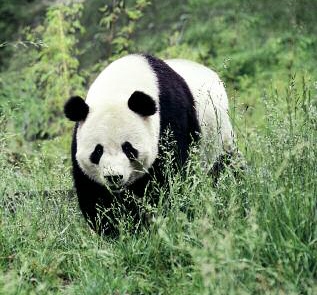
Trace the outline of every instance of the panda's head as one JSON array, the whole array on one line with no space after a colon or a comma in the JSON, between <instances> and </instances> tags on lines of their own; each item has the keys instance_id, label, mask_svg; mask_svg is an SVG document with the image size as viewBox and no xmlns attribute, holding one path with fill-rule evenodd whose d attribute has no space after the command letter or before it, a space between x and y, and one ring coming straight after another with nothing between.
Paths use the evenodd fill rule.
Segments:
<instances>
[{"instance_id":1,"label":"panda's head","mask_svg":"<svg viewBox=\"0 0 317 295\"><path fill-rule=\"evenodd\" d=\"M155 76L145 63L146 68L134 74L131 66L127 65L126 71L118 77L115 72L123 69L117 63L115 67L108 67L95 81L89 90L86 101L79 97L71 97L65 104L64 111L67 118L77 123L76 142L76 161L83 172L91 179L113 190L118 190L133 183L137 179L143 176L152 165L158 155L159 121L158 89ZM140 68L140 59L138 63Z\"/></svg>"},{"instance_id":2,"label":"panda's head","mask_svg":"<svg viewBox=\"0 0 317 295\"><path fill-rule=\"evenodd\" d=\"M78 96L70 98L66 103L64 108L65 114L70 120L78 122L76 141L77 148L76 159L83 172L92 179L101 184L114 188L118 188L132 183L137 179L141 177L153 163L157 154L157 135L150 117L154 115L157 111L157 107L155 102L151 97L144 93L136 90L129 98L126 106L119 104L109 105L106 110L101 108L96 108L92 110L84 100Z\"/></svg>"}]
</instances>

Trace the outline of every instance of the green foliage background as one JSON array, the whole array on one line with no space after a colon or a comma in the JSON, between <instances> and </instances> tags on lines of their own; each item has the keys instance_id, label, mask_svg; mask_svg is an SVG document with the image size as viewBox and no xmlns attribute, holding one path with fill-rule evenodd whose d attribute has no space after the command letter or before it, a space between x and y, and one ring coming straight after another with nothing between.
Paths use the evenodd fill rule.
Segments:
<instances>
[{"instance_id":1,"label":"green foliage background","mask_svg":"<svg viewBox=\"0 0 317 295\"><path fill-rule=\"evenodd\" d=\"M316 200L317 192L317 69L317 0L254 1L250 0L188 0L184 1L116 0L65 1L13 0L0 2L0 168L2 179L0 186L0 294L254 294L316 294L317 260ZM185 180L168 172L169 196L163 188L160 195L171 200L171 208L154 208L155 217L152 225L138 233L127 232L128 222L122 222L122 233L118 241L99 237L89 230L79 211L72 187L70 168L70 141L72 125L63 118L63 104L70 95L85 95L90 84L99 72L114 59L132 52L147 52L163 58L189 58L215 69L225 82L231 106L230 111L240 149L249 166L242 179L235 179L229 170L223 174L216 188L201 169L195 152L190 159Z\"/></svg>"}]
</instances>

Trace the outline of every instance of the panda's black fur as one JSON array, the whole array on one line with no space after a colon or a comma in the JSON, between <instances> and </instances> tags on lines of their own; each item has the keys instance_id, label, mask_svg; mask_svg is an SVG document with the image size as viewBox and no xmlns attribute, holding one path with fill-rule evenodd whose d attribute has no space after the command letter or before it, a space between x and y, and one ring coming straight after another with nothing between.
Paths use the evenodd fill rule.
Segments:
<instances>
[{"instance_id":1,"label":"panda's black fur","mask_svg":"<svg viewBox=\"0 0 317 295\"><path fill-rule=\"evenodd\" d=\"M191 143L199 139L200 129L196 114L193 96L189 88L184 79L163 61L150 55L144 55L146 59L156 75L158 80L159 90L160 118L160 140L168 128L172 131L173 137L176 144L176 153L178 156L177 160L181 165L185 163ZM75 186L77 192L80 208L91 227L99 233L108 234L116 233L116 224L112 208L117 206L118 201L130 216L134 216L137 220L140 216L139 209L134 202L127 201L125 197L120 196L121 193L111 192L104 186L96 182L85 175L77 163L76 156L77 147L76 138L78 123L76 123L73 134L71 151L72 155L73 175ZM141 198L143 196L145 189L154 175L157 181L163 181L164 177L161 173L162 167L160 156L155 161L150 171L127 188L131 192L137 197ZM161 148L159 148L159 156L161 152ZM152 200L157 199L154 195ZM65 109L66 117L68 111ZM87 111L83 110L84 114Z\"/></svg>"},{"instance_id":2,"label":"panda's black fur","mask_svg":"<svg viewBox=\"0 0 317 295\"><path fill-rule=\"evenodd\" d=\"M200 127L197 118L193 96L183 78L179 75L164 62L161 60L149 55L146 55L147 60L156 74L158 79L159 89L160 113L160 119L161 131L160 138L161 138L168 127L172 131L174 140L176 141L180 164L182 164L186 161L188 150L192 140L197 141L199 137Z\"/></svg>"}]
</instances>

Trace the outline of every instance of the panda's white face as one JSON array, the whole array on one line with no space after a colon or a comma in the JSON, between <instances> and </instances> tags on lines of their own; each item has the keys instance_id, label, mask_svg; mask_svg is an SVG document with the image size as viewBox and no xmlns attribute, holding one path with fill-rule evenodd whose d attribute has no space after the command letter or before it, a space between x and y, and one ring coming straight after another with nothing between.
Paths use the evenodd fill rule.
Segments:
<instances>
[{"instance_id":1,"label":"panda's white face","mask_svg":"<svg viewBox=\"0 0 317 295\"><path fill-rule=\"evenodd\" d=\"M158 147L156 130L153 125L153 118L140 116L132 111L126 106L126 111L123 111L124 108L119 105L109 106L107 113L102 110L94 110L89 113L85 121L80 123L77 130L77 148L76 159L83 172L89 177L99 183L104 185L109 186L113 189L119 188L132 183L143 175L152 165L158 153Z\"/></svg>"},{"instance_id":2,"label":"panda's white face","mask_svg":"<svg viewBox=\"0 0 317 295\"><path fill-rule=\"evenodd\" d=\"M152 165L158 155L158 144L160 128L159 105L159 93L156 76L144 57L131 55L118 60L108 66L97 78L89 89L86 100L77 102L77 106L70 104L70 119L78 122L78 126L76 139L77 147L76 159L82 171L91 179L114 190L122 188L143 176ZM78 108L84 113L83 118L78 117Z\"/></svg>"}]
</instances>

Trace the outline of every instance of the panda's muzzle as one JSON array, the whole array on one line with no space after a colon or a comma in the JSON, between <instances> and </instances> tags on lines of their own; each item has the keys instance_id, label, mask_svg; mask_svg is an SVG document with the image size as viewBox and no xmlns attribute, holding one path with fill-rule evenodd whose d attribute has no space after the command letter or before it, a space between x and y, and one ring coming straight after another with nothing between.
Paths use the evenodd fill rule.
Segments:
<instances>
[{"instance_id":1,"label":"panda's muzzle","mask_svg":"<svg viewBox=\"0 0 317 295\"><path fill-rule=\"evenodd\" d=\"M109 185L113 186L117 186L122 184L123 176L124 175L107 175L109 176L104 176L104 177L108 183Z\"/></svg>"}]
</instances>

